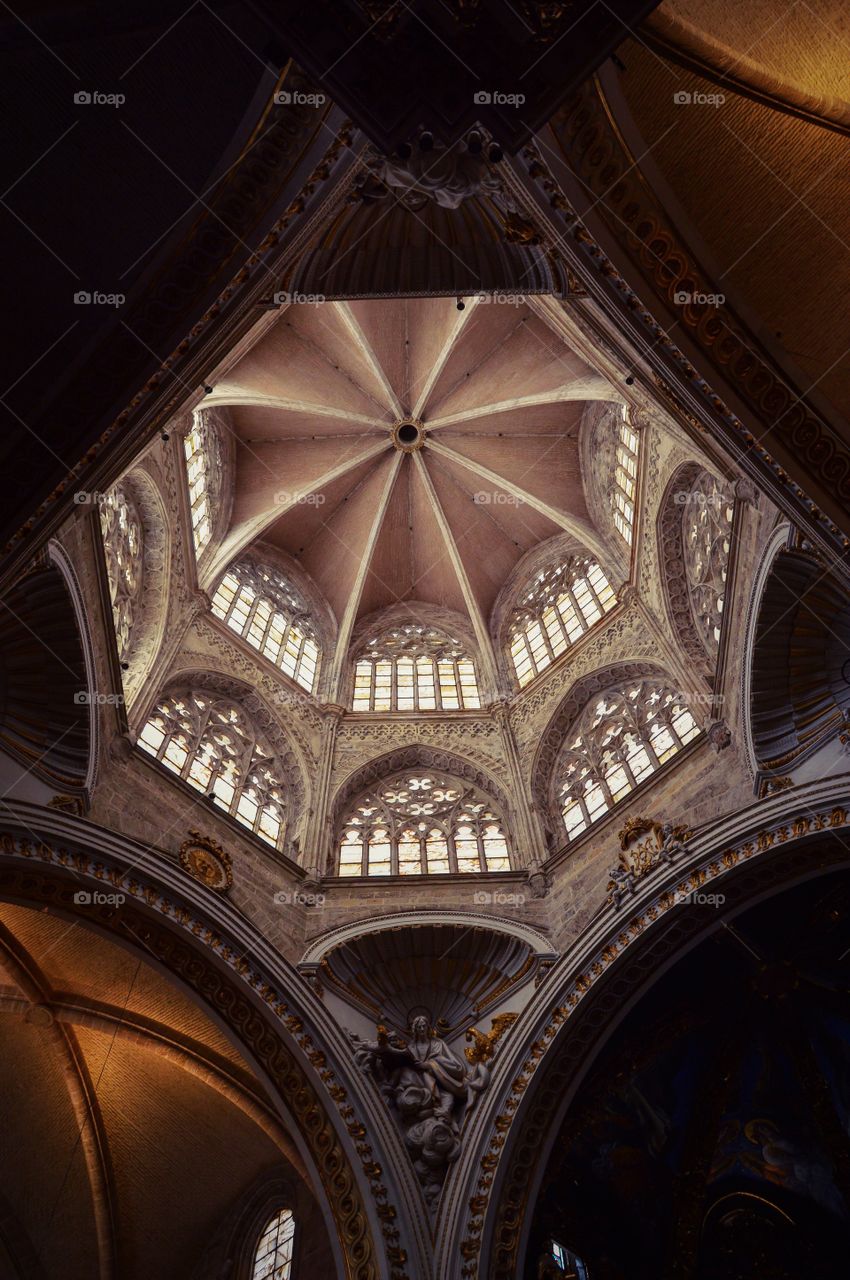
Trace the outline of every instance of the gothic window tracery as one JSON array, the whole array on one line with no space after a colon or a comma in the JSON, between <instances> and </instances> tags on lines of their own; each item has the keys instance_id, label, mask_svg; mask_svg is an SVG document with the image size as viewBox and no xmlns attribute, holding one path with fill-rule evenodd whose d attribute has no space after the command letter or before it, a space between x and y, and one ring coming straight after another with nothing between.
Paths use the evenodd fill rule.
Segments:
<instances>
[{"instance_id":1,"label":"gothic window tracery","mask_svg":"<svg viewBox=\"0 0 850 1280\"><path fill-rule=\"evenodd\" d=\"M352 706L354 711L420 711L477 709L481 705L474 664L461 642L437 628L418 622L410 622L389 629L369 638L356 663Z\"/></svg>"},{"instance_id":2,"label":"gothic window tracery","mask_svg":"<svg viewBox=\"0 0 850 1280\"><path fill-rule=\"evenodd\" d=\"M192 426L184 438L184 448L193 536L196 555L200 555L211 540L213 529L213 478L221 466L220 452L215 432L204 412L196 412L193 416Z\"/></svg>"},{"instance_id":3,"label":"gothic window tracery","mask_svg":"<svg viewBox=\"0 0 850 1280\"><path fill-rule=\"evenodd\" d=\"M371 792L359 798L346 816L339 840L339 874L343 876L417 875L503 871L511 869L504 823L488 796L473 786L443 775L425 770L403 774L381 783Z\"/></svg>"},{"instance_id":4,"label":"gothic window tracery","mask_svg":"<svg viewBox=\"0 0 850 1280\"><path fill-rule=\"evenodd\" d=\"M264 1228L256 1248L252 1273L252 1280L292 1280L292 1264L295 1228L295 1217L289 1208L281 1208L269 1221Z\"/></svg>"},{"instance_id":5,"label":"gothic window tracery","mask_svg":"<svg viewBox=\"0 0 850 1280\"><path fill-rule=\"evenodd\" d=\"M602 568L589 556L577 555L541 571L514 610L509 626L509 651L518 683L522 688L558 657L588 629L616 604L616 596Z\"/></svg>"},{"instance_id":6,"label":"gothic window tracery","mask_svg":"<svg viewBox=\"0 0 850 1280\"><path fill-rule=\"evenodd\" d=\"M123 663L131 652L134 628L138 618L143 582L143 523L136 504L124 486L118 484L107 494L99 509L102 534L119 659Z\"/></svg>"},{"instance_id":7,"label":"gothic window tracery","mask_svg":"<svg viewBox=\"0 0 850 1280\"><path fill-rule=\"evenodd\" d=\"M610 688L590 701L572 729L557 769L556 791L568 840L580 834L628 795L637 786L699 734L700 730L683 698L660 680L643 678Z\"/></svg>"},{"instance_id":8,"label":"gothic window tracery","mask_svg":"<svg viewBox=\"0 0 850 1280\"><path fill-rule=\"evenodd\" d=\"M685 566L692 614L699 633L711 653L716 654L719 646L728 567L734 506L734 498L723 493L717 480L708 471L700 471L683 505L682 534Z\"/></svg>"},{"instance_id":9,"label":"gothic window tracery","mask_svg":"<svg viewBox=\"0 0 850 1280\"><path fill-rule=\"evenodd\" d=\"M627 545L632 546L638 471L638 436L623 416L619 424L615 460L613 492L613 509L615 526Z\"/></svg>"},{"instance_id":10,"label":"gothic window tracery","mask_svg":"<svg viewBox=\"0 0 850 1280\"><path fill-rule=\"evenodd\" d=\"M318 641L304 599L286 576L275 568L244 561L230 567L220 583L212 601L212 611L238 634L310 693L315 691L320 651Z\"/></svg>"},{"instance_id":11,"label":"gothic window tracery","mask_svg":"<svg viewBox=\"0 0 850 1280\"><path fill-rule=\"evenodd\" d=\"M139 745L165 767L205 795L213 795L216 803L242 825L273 846L281 847L285 828L286 810L286 789L272 753L254 732L246 714L236 703L201 692L189 692L166 697L157 705L139 735Z\"/></svg>"}]
</instances>

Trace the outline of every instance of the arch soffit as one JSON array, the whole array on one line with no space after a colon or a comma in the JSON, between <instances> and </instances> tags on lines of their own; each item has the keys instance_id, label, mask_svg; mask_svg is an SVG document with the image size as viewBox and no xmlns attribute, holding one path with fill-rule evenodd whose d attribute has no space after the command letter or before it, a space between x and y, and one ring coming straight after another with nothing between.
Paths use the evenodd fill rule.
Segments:
<instances>
[{"instance_id":1,"label":"arch soffit","mask_svg":"<svg viewBox=\"0 0 850 1280\"><path fill-rule=\"evenodd\" d=\"M534 954L547 959L555 957L558 953L553 950L551 940L538 930L518 920L513 920L460 910L441 911L416 909L350 922L321 934L309 943L298 966L312 966L320 963L323 957L344 943L370 934L433 925L458 924L495 933L501 933L525 942Z\"/></svg>"},{"instance_id":2,"label":"arch soffit","mask_svg":"<svg viewBox=\"0 0 850 1280\"><path fill-rule=\"evenodd\" d=\"M210 894L149 850L102 832L58 810L45 824L45 811L21 804L8 814L0 840L0 898L25 905L44 905L70 919L80 915L74 896L83 884L99 892L118 891L125 897L121 906L85 907L85 924L126 948L142 947L144 959L182 987L224 1031L277 1099L299 1150L312 1169L336 1224L335 1252L340 1260L340 1274L351 1280L377 1280L384 1273L375 1252L380 1216L364 1195L367 1187L372 1199L385 1202L387 1194L364 1154L360 1171L354 1143L341 1136L347 1127L355 1140L362 1125L344 1115L336 1119L326 1089L340 1112L351 1112L341 1103L350 1095L342 1085L352 1085L352 1097L360 1096L346 1055L334 1040L332 1025L299 975L224 898ZM328 1051L327 1069L320 1075L310 1063L317 1051L316 1033ZM384 1232L389 1248L398 1232Z\"/></svg>"},{"instance_id":3,"label":"arch soffit","mask_svg":"<svg viewBox=\"0 0 850 1280\"><path fill-rule=\"evenodd\" d=\"M438 771L463 780L488 794L496 803L505 819L509 820L513 810L508 796L498 782L476 764L451 752L415 744L376 757L356 769L339 785L330 805L334 829L339 824L348 805L360 795L384 780L407 769L424 769Z\"/></svg>"},{"instance_id":4,"label":"arch soffit","mask_svg":"<svg viewBox=\"0 0 850 1280\"><path fill-rule=\"evenodd\" d=\"M482 1257L480 1273L494 1280L510 1280L517 1274L525 1243L524 1205L530 1204L569 1103L610 1034L658 978L727 919L802 881L850 864L847 841L836 835L850 828L846 791L840 779L832 778L779 794L720 821L691 839L672 865L659 861L638 885L634 897L618 910L610 902L550 971L506 1038L495 1068L486 1111L478 1116L468 1138L470 1156L446 1190L463 1202L472 1191L464 1244L480 1237L497 1241L490 1259ZM680 892L714 892L717 887L731 906L722 912L684 908L672 917ZM500 1200L487 1205L494 1158L508 1156L499 1181ZM507 1112L512 1117L507 1142L498 1118ZM484 1215L496 1220L485 1238Z\"/></svg>"}]
</instances>

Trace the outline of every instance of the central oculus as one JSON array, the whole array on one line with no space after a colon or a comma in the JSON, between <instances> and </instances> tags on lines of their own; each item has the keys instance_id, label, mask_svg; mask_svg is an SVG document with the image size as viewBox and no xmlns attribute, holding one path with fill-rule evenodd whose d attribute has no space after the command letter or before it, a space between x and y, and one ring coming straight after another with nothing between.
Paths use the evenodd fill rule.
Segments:
<instances>
[{"instance_id":1,"label":"central oculus","mask_svg":"<svg viewBox=\"0 0 850 1280\"><path fill-rule=\"evenodd\" d=\"M408 452L412 452L422 447L425 433L420 423L412 419L406 419L397 423L392 429L393 441L397 449Z\"/></svg>"}]
</instances>

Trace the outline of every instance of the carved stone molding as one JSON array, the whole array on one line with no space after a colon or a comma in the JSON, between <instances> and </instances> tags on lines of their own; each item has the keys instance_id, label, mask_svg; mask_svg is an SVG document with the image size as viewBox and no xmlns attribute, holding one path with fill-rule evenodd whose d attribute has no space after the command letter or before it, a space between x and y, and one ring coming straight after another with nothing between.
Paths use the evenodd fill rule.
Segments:
<instances>
[{"instance_id":1,"label":"carved stone molding","mask_svg":"<svg viewBox=\"0 0 850 1280\"><path fill-rule=\"evenodd\" d=\"M382 779L409 768L434 769L465 780L494 798L502 812L508 815L511 811L510 799L499 783L473 763L450 752L424 746L409 746L380 757L367 763L350 775L338 790L332 804L333 822L337 823L349 802L362 792L370 789Z\"/></svg>"},{"instance_id":2,"label":"carved stone molding","mask_svg":"<svg viewBox=\"0 0 850 1280\"><path fill-rule=\"evenodd\" d=\"M710 671L709 655L694 623L690 600L682 534L682 521L683 505L675 499L678 493L689 490L703 469L700 463L692 461L679 466L667 484L657 517L658 552L666 604L672 628L684 652L702 674L708 675Z\"/></svg>"},{"instance_id":3,"label":"carved stone molding","mask_svg":"<svg viewBox=\"0 0 850 1280\"><path fill-rule=\"evenodd\" d=\"M789 884L814 870L848 863L845 839L811 844L810 837L847 830L849 813L842 805L815 806L794 816L775 815L761 830L725 845L715 839L715 852L703 855L677 874L660 859L641 881L641 891L629 914L613 917L577 970L571 969L544 1022L503 1096L498 1114L490 1120L490 1140L479 1160L465 1236L460 1243L461 1275L469 1280L486 1274L489 1280L512 1280L523 1271L519 1251L535 1173L548 1154L557 1117L599 1044L617 1018L623 1005L706 930L707 917L699 907L681 905L721 877L727 911L776 886ZM497 1204L485 1233L485 1218L502 1158L506 1162ZM494 1242L486 1272L480 1256L485 1240ZM665 888L653 890L660 878Z\"/></svg>"},{"instance_id":4,"label":"carved stone molding","mask_svg":"<svg viewBox=\"0 0 850 1280\"><path fill-rule=\"evenodd\" d=\"M393 1280L407 1280L405 1251L400 1247L395 1208L390 1203L363 1126L323 1052L318 1049L303 1023L242 948L197 913L197 909L165 894L137 865L131 873L98 850L97 857L85 851L5 831L0 834L0 894L75 915L74 894L81 882L106 885L124 895L120 909L112 905L96 907L90 921L125 943L129 937L180 983L185 983L225 1026L270 1079L296 1125L311 1156L336 1225L347 1280L377 1280L387 1274L378 1259L360 1189L360 1177L370 1188L384 1235L389 1271ZM319 1094L319 1081L337 1107L364 1169L356 1176ZM257 1009L257 997L267 1012ZM290 1048L290 1036L300 1048Z\"/></svg>"},{"instance_id":5,"label":"carved stone molding","mask_svg":"<svg viewBox=\"0 0 850 1280\"><path fill-rule=\"evenodd\" d=\"M214 892L226 893L233 885L232 860L229 854L214 840L196 830L189 830L189 839L182 843L179 850L179 861L187 873Z\"/></svg>"}]
</instances>

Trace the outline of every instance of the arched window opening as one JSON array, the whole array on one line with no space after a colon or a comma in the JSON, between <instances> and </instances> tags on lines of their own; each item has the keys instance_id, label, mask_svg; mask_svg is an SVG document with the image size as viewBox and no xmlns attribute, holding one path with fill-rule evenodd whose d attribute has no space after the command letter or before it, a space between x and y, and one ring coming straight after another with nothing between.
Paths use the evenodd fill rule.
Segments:
<instances>
[{"instance_id":1,"label":"arched window opening","mask_svg":"<svg viewBox=\"0 0 850 1280\"><path fill-rule=\"evenodd\" d=\"M123 486L119 483L107 494L100 506L100 520L119 659L123 662L128 659L132 646L134 629L138 620L143 584L143 526L141 517L135 503Z\"/></svg>"},{"instance_id":2,"label":"arched window opening","mask_svg":"<svg viewBox=\"0 0 850 1280\"><path fill-rule=\"evenodd\" d=\"M634 790L637 786L699 734L700 730L683 698L658 680L642 679L607 690L590 702L576 723L558 767L556 789L568 840L585 830Z\"/></svg>"},{"instance_id":3,"label":"arched window opening","mask_svg":"<svg viewBox=\"0 0 850 1280\"><path fill-rule=\"evenodd\" d=\"M252 1274L252 1280L291 1280L295 1225L294 1215L289 1208L281 1208L269 1221L262 1233L256 1249Z\"/></svg>"},{"instance_id":4,"label":"arched window opening","mask_svg":"<svg viewBox=\"0 0 850 1280\"><path fill-rule=\"evenodd\" d=\"M353 703L353 711L429 711L478 709L481 705L474 664L461 642L438 629L424 624L411 622L390 629L369 639L356 664Z\"/></svg>"},{"instance_id":5,"label":"arched window opening","mask_svg":"<svg viewBox=\"0 0 850 1280\"><path fill-rule=\"evenodd\" d=\"M615 526L627 544L632 546L638 470L638 436L623 418L619 424L614 475L613 506Z\"/></svg>"},{"instance_id":6,"label":"arched window opening","mask_svg":"<svg viewBox=\"0 0 850 1280\"><path fill-rule=\"evenodd\" d=\"M553 1239L551 1243L551 1257L559 1271L563 1274L565 1280L588 1280L588 1272L582 1260L559 1242Z\"/></svg>"},{"instance_id":7,"label":"arched window opening","mask_svg":"<svg viewBox=\"0 0 850 1280\"><path fill-rule=\"evenodd\" d=\"M616 604L616 596L604 572L590 556L578 555L541 571L514 610L509 626L509 649L518 684L523 687L548 666L609 610Z\"/></svg>"},{"instance_id":8,"label":"arched window opening","mask_svg":"<svg viewBox=\"0 0 850 1280\"><path fill-rule=\"evenodd\" d=\"M200 555L211 539L213 528L213 516L211 492L211 480L215 466L220 466L218 444L215 435L203 413L194 413L191 428L184 438L184 447L193 535L196 555Z\"/></svg>"},{"instance_id":9,"label":"arched window opening","mask_svg":"<svg viewBox=\"0 0 850 1280\"><path fill-rule=\"evenodd\" d=\"M340 876L472 873L511 870L504 823L488 797L476 788L452 778L424 771L404 774L386 782L358 800L345 819L339 841L339 872Z\"/></svg>"},{"instance_id":10,"label":"arched window opening","mask_svg":"<svg viewBox=\"0 0 850 1280\"><path fill-rule=\"evenodd\" d=\"M734 505L733 496L723 493L717 480L706 471L701 471L688 494L684 495L682 534L685 564L692 615L701 636L710 652L716 655L719 645L727 578Z\"/></svg>"},{"instance_id":11,"label":"arched window opening","mask_svg":"<svg viewBox=\"0 0 850 1280\"><path fill-rule=\"evenodd\" d=\"M230 700L214 698L200 691L166 697L156 707L139 735L139 745L160 763L202 793L213 796L215 802L237 821L272 846L281 847L285 828L286 790L277 770L273 754L258 740L241 708Z\"/></svg>"},{"instance_id":12,"label":"arched window opening","mask_svg":"<svg viewBox=\"0 0 850 1280\"><path fill-rule=\"evenodd\" d=\"M306 602L288 578L276 568L243 561L229 569L220 583L212 600L212 611L238 634L310 693L315 692L320 650Z\"/></svg>"}]
</instances>

